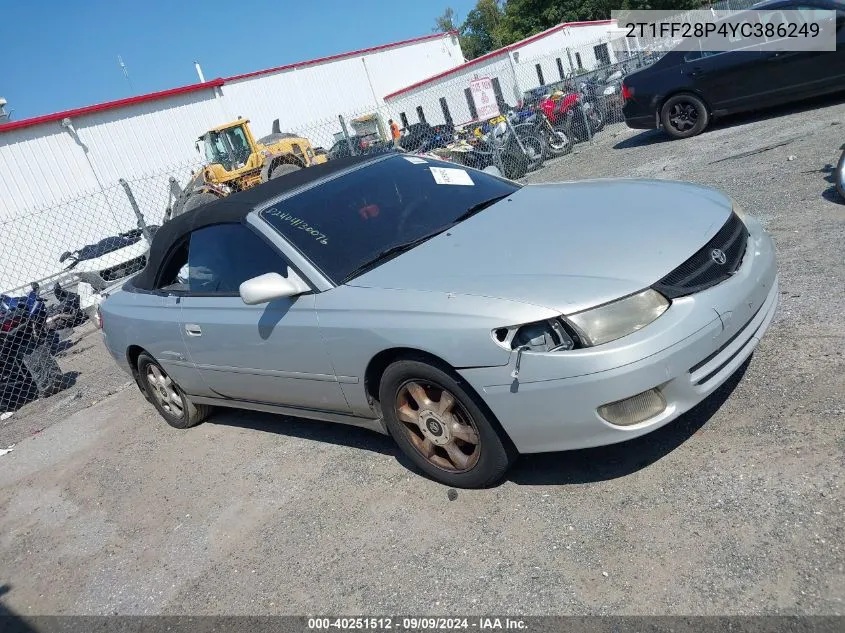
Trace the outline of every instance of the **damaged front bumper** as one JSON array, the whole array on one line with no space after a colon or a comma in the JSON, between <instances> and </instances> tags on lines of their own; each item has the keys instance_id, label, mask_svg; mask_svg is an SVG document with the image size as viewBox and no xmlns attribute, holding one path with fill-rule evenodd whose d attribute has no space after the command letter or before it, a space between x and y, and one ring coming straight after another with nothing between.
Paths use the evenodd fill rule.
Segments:
<instances>
[{"instance_id":1,"label":"damaged front bumper","mask_svg":"<svg viewBox=\"0 0 845 633\"><path fill-rule=\"evenodd\" d=\"M518 380L511 378L515 357L507 367L463 369L459 372L483 398L520 452L529 453L585 448L621 442L653 431L681 415L713 393L749 358L772 321L778 301L778 283L773 243L756 221L748 222L749 240L744 261L732 278L699 293L676 299L662 316L644 329L616 341L591 348L563 352L523 353ZM650 402L663 402L644 420L628 425L612 424L599 413L600 408L650 393L657 394ZM630 400L631 407L639 407L638 400Z\"/></svg>"}]
</instances>

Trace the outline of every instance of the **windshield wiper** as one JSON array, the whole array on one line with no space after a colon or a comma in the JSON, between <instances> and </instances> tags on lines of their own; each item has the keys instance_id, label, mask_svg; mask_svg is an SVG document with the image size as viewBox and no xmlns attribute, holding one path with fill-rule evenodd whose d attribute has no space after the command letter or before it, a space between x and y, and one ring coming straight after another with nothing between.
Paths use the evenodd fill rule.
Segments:
<instances>
[{"instance_id":1,"label":"windshield wiper","mask_svg":"<svg viewBox=\"0 0 845 633\"><path fill-rule=\"evenodd\" d=\"M478 203L470 207L462 214L452 221L451 226L452 226L469 218L492 205L513 194L507 193Z\"/></svg>"},{"instance_id":2,"label":"windshield wiper","mask_svg":"<svg viewBox=\"0 0 845 633\"><path fill-rule=\"evenodd\" d=\"M356 277L371 269L377 265L410 249L426 241L447 230L452 225L447 225L415 239L394 245L377 253L373 258L365 262L344 277L341 283L346 283Z\"/></svg>"}]
</instances>

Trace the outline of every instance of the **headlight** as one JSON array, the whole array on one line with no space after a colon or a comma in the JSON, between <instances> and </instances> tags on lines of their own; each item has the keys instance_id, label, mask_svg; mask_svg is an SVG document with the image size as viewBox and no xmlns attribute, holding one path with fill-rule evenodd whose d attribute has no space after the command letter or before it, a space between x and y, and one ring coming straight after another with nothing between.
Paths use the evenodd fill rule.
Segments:
<instances>
[{"instance_id":1,"label":"headlight","mask_svg":"<svg viewBox=\"0 0 845 633\"><path fill-rule=\"evenodd\" d=\"M602 306L567 316L567 320L574 326L583 343L588 346L595 346L615 340L637 331L657 319L669 306L669 300L650 288L641 292Z\"/></svg>"},{"instance_id":2,"label":"headlight","mask_svg":"<svg viewBox=\"0 0 845 633\"><path fill-rule=\"evenodd\" d=\"M511 350L522 348L538 352L545 352L557 350L571 350L575 345L573 339L567 332L563 323L558 319L551 319L517 326L498 328L492 332L494 339L502 346Z\"/></svg>"}]
</instances>

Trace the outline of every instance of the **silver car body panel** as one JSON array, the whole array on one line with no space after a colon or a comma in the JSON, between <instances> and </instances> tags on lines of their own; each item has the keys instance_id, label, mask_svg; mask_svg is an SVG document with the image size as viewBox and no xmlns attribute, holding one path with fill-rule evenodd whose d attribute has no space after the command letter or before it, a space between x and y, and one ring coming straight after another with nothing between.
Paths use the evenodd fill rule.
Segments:
<instances>
[{"instance_id":1,"label":"silver car body panel","mask_svg":"<svg viewBox=\"0 0 845 633\"><path fill-rule=\"evenodd\" d=\"M528 185L502 201L408 253L353 280L350 285L380 288L400 288L502 298L548 307L565 314L599 305L647 288L688 258L718 231L731 214L731 200L711 189L669 181L586 181L556 185Z\"/></svg>"},{"instance_id":2,"label":"silver car body panel","mask_svg":"<svg viewBox=\"0 0 845 633\"><path fill-rule=\"evenodd\" d=\"M451 365L488 406L521 453L579 448L623 441L658 428L694 406L721 385L753 351L771 321L777 302L777 274L772 241L754 218L745 219L750 238L743 262L732 278L698 293L675 300L662 316L635 333L597 347L549 353L523 353L518 380L511 377L517 355L495 343L491 333L495 328L540 320L596 306L646 288L678 266L713 237L730 215L732 201L718 192L685 183L646 181L585 181L558 185L528 186L459 225L343 285L334 286L254 212L247 220L282 252L316 292L259 306L247 306L237 297L177 297L141 292L117 292L103 303L104 332L109 350L127 371L127 348L136 345L150 352L197 402L287 413L308 418L346 422L385 431L367 396L365 381L368 365L378 354L412 350L432 355ZM656 417L629 427L615 427L598 416L596 407L658 387L668 407ZM202 337L192 337L189 326L199 326Z\"/></svg>"}]
</instances>

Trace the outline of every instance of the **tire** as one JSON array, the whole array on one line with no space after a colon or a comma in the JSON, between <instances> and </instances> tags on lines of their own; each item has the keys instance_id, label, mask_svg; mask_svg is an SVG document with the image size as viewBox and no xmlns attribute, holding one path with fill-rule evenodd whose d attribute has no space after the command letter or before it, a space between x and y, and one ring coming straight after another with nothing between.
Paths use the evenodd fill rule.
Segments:
<instances>
[{"instance_id":1,"label":"tire","mask_svg":"<svg viewBox=\"0 0 845 633\"><path fill-rule=\"evenodd\" d=\"M561 130L555 130L546 132L546 147L547 155L551 157L557 157L565 155L571 152L573 147L572 139L566 133Z\"/></svg>"},{"instance_id":2,"label":"tire","mask_svg":"<svg viewBox=\"0 0 845 633\"><path fill-rule=\"evenodd\" d=\"M845 153L844 151L839 160L833 176L836 189L841 199L845 202Z\"/></svg>"},{"instance_id":3,"label":"tire","mask_svg":"<svg viewBox=\"0 0 845 633\"><path fill-rule=\"evenodd\" d=\"M284 163L274 167L269 176L271 180L290 173L297 171L301 169L301 167L297 165L289 163Z\"/></svg>"},{"instance_id":4,"label":"tire","mask_svg":"<svg viewBox=\"0 0 845 633\"><path fill-rule=\"evenodd\" d=\"M425 474L444 485L463 488L484 488L499 482L516 456L516 452L493 418L466 387L464 381L447 366L437 366L422 359L408 359L394 362L385 369L379 388L379 399L388 431L405 455ZM443 404L444 392L451 395L451 403L445 413L438 408Z\"/></svg>"},{"instance_id":5,"label":"tire","mask_svg":"<svg viewBox=\"0 0 845 633\"><path fill-rule=\"evenodd\" d=\"M189 211L191 211L204 205L219 199L216 195L209 192L201 192L199 193L191 194L186 200L182 206L181 210L173 215L180 215Z\"/></svg>"},{"instance_id":6,"label":"tire","mask_svg":"<svg viewBox=\"0 0 845 633\"><path fill-rule=\"evenodd\" d=\"M671 96L663 105L660 114L661 123L669 136L676 139L688 138L699 134L709 125L709 114L706 104L697 96L687 93Z\"/></svg>"},{"instance_id":7,"label":"tire","mask_svg":"<svg viewBox=\"0 0 845 633\"><path fill-rule=\"evenodd\" d=\"M206 405L196 405L190 400L152 357L145 353L141 353L138 358L137 365L139 381L145 392L146 397L170 426L179 429L186 429L194 426L206 419L211 412L212 408ZM154 376L161 376L163 380Z\"/></svg>"}]
</instances>

